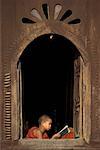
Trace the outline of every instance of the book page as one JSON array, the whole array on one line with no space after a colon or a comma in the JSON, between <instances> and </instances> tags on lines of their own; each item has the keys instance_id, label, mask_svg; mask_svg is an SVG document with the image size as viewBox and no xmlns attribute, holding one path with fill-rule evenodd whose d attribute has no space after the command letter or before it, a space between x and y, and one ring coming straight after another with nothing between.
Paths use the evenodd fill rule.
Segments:
<instances>
[{"instance_id":1,"label":"book page","mask_svg":"<svg viewBox=\"0 0 100 150\"><path fill-rule=\"evenodd\" d=\"M62 136L68 133L70 133L70 128L69 130L68 125L67 125L62 129L58 132L58 133Z\"/></svg>"}]
</instances>

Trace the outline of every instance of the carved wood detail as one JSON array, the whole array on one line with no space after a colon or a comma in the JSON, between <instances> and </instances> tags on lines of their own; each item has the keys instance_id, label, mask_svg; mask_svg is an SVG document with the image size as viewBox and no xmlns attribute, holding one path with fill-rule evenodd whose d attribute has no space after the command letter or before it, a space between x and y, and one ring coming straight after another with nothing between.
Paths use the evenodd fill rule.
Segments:
<instances>
[{"instance_id":1,"label":"carved wood detail","mask_svg":"<svg viewBox=\"0 0 100 150\"><path fill-rule=\"evenodd\" d=\"M73 119L74 127L76 135L79 135L79 123L80 109L80 99L79 90L79 86L80 72L80 58L79 58L75 60L74 65L74 103L73 114L74 112L73 116L74 114Z\"/></svg>"},{"instance_id":2,"label":"carved wood detail","mask_svg":"<svg viewBox=\"0 0 100 150\"><path fill-rule=\"evenodd\" d=\"M11 138L11 77L10 73L6 73L4 76L4 97L5 101L4 106L5 110L4 108L5 112L4 115L4 119L5 133L5 138L6 140L10 140Z\"/></svg>"}]
</instances>

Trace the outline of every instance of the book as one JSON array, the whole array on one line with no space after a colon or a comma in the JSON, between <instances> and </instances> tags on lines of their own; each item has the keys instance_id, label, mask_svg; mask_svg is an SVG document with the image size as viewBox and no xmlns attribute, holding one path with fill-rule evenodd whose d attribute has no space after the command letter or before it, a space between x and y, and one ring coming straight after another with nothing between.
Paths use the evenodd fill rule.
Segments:
<instances>
[{"instance_id":1,"label":"book","mask_svg":"<svg viewBox=\"0 0 100 150\"><path fill-rule=\"evenodd\" d=\"M70 133L70 128L69 130L68 125L65 125L63 129L61 129L58 133L62 136L66 134Z\"/></svg>"}]
</instances>

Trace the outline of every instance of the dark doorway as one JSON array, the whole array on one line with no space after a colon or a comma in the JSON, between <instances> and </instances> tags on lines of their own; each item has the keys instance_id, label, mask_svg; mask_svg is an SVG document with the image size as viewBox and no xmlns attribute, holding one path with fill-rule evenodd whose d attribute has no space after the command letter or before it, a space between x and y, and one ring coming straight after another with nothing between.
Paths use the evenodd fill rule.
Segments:
<instances>
[{"instance_id":1,"label":"dark doorway","mask_svg":"<svg viewBox=\"0 0 100 150\"><path fill-rule=\"evenodd\" d=\"M21 64L22 80L22 107L23 129L23 138L25 135L25 128L26 121L28 124L28 128L29 128L35 124L36 125L37 125L37 121L39 117L43 114L48 114L53 120L53 126L51 131L49 134L50 136L55 132L61 129L66 124L67 124L72 127L73 127L73 98L74 76L74 60L78 58L79 54L79 53L75 46L67 39L62 36L55 34L47 34L39 37L31 42L26 48L22 54L19 60L20 64Z\"/></svg>"}]
</instances>

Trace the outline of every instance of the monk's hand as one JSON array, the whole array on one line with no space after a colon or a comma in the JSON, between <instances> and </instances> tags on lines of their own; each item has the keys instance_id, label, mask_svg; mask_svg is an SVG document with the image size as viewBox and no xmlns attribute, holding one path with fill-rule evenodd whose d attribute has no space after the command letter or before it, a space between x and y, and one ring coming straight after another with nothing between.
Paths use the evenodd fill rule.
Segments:
<instances>
[{"instance_id":1,"label":"monk's hand","mask_svg":"<svg viewBox=\"0 0 100 150\"><path fill-rule=\"evenodd\" d=\"M58 139L62 136L58 133L57 133L53 135L51 139Z\"/></svg>"}]
</instances>

